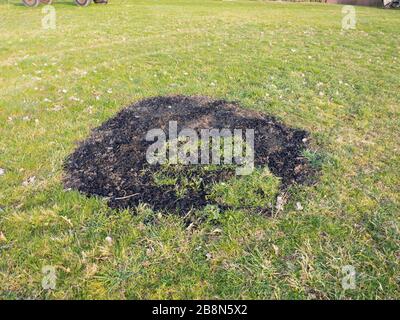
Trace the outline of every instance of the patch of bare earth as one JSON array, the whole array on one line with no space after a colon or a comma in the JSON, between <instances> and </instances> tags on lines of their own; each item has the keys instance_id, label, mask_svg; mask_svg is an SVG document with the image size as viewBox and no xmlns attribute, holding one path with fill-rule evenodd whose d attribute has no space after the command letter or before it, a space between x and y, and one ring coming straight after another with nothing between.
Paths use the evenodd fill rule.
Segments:
<instances>
[{"instance_id":1,"label":"patch of bare earth","mask_svg":"<svg viewBox=\"0 0 400 320\"><path fill-rule=\"evenodd\" d=\"M202 129L254 129L255 167L267 167L272 173L281 178L281 188L285 189L293 183L307 183L313 180L315 173L308 162L302 155L302 151L308 148L308 135L306 131L287 127L269 115L241 108L235 103L222 100L215 100L205 97L169 96L147 99L136 103L126 108L97 128L93 130L89 138L82 142L66 161L64 183L66 187L76 189L88 195L96 195L108 198L110 206L114 208L134 207L141 203L148 203L154 210L171 211L183 213L193 208L200 208L211 203L207 196L213 184L229 179L235 174L235 168L223 166L212 171L203 170L201 165L187 165L171 171L171 177L177 180L173 185L159 185L155 180L156 173L166 169L160 164L150 165L146 160L146 150L153 142L145 141L146 134L150 129L161 128L167 133L169 121L177 121L178 132L183 128L191 128L198 132ZM199 183L196 187L186 186L186 193L178 195L176 191L183 178L187 179L198 178Z\"/></svg>"}]
</instances>

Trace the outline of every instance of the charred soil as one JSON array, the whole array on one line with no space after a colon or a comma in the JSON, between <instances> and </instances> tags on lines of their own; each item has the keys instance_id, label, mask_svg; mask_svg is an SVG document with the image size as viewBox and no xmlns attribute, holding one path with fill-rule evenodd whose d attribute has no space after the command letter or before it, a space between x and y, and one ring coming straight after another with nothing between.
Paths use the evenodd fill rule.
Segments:
<instances>
[{"instance_id":1,"label":"charred soil","mask_svg":"<svg viewBox=\"0 0 400 320\"><path fill-rule=\"evenodd\" d=\"M190 128L198 132L202 129L254 129L254 163L256 167L268 167L271 173L282 179L280 189L284 190L294 183L303 184L315 181L316 172L302 153L308 148L309 135L306 131L288 127L271 116L262 113L241 108L237 103L211 99L206 97L169 96L151 98L138 102L126 108L97 128L93 130L89 138L79 144L77 148L67 159L65 163L64 185L68 188L76 189L88 195L95 195L108 198L109 205L114 208L132 208L141 203L148 203L154 210L169 211L182 213L193 208L201 208L212 203L208 195L213 184L230 179L235 175L235 169L231 166L218 166L213 170L204 170L201 165L171 166L166 167L159 164L149 164L146 159L146 151L151 144L145 138L148 131L158 127L167 132L169 121L177 121L178 131L184 128ZM170 177L173 184L160 184L155 177L161 172ZM177 189L181 185L185 182L185 192L178 194ZM186 181L198 181L195 186Z\"/></svg>"}]
</instances>

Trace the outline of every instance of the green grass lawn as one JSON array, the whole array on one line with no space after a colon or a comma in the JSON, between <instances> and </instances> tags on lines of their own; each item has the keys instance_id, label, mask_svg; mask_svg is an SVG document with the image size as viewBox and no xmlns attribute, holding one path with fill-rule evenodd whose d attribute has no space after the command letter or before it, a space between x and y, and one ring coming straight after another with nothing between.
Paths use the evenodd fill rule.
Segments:
<instances>
[{"instance_id":1,"label":"green grass lawn","mask_svg":"<svg viewBox=\"0 0 400 320\"><path fill-rule=\"evenodd\" d=\"M326 299L400 298L400 169L400 42L399 31L400 11L357 7L357 30L341 31L342 7L338 5L277 3L246 1L112 0L108 6L94 5L81 9L69 1L55 1L57 30L41 29L42 7L31 9L2 0L0 10L0 166L4 171L0 178L0 299L33 298L60 299L104 298L121 299L175 298ZM306 129L311 132L322 174L317 185L297 188L282 211L270 218L242 210L225 211L194 228L187 228L180 216L155 214L142 205L135 214L110 210L104 200L86 197L74 191L64 191L61 181L63 160L90 131L125 106L141 98L168 94L204 95L238 101L247 108L269 112L290 126ZM47 265L56 267L56 289L42 289L43 267ZM356 288L342 289L342 267L352 265L356 272ZM300 202L304 210L296 210L295 202ZM242 194L240 185L235 189L238 197ZM235 193L228 195L235 201Z\"/></svg>"}]
</instances>

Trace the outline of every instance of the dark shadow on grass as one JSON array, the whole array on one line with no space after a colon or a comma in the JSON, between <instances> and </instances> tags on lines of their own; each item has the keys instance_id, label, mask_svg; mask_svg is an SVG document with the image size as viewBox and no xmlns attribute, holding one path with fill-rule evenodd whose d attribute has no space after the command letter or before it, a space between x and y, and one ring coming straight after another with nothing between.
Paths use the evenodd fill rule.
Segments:
<instances>
[{"instance_id":1,"label":"dark shadow on grass","mask_svg":"<svg viewBox=\"0 0 400 320\"><path fill-rule=\"evenodd\" d=\"M50 5L57 5L59 4L71 6L78 7L73 0L69 1L52 1L54 2ZM12 5L19 7L26 7L27 9L31 9L31 8L24 5L21 0L21 2L19 3L13 3ZM40 8L40 7L45 5L46 4L41 4L35 8Z\"/></svg>"}]
</instances>

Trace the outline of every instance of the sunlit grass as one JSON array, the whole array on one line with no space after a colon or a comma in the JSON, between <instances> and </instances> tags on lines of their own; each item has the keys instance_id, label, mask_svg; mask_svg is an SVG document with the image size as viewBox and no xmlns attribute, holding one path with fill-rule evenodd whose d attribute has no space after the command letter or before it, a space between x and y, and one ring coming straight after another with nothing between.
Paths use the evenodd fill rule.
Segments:
<instances>
[{"instance_id":1,"label":"sunlit grass","mask_svg":"<svg viewBox=\"0 0 400 320\"><path fill-rule=\"evenodd\" d=\"M42 8L28 9L13 1L0 3L0 168L5 169L0 181L0 298L260 298L399 298L400 257L399 214L399 175L400 39L398 35L399 11L357 7L357 29L350 31L341 31L342 7L333 5L280 3L248 1L157 1L111 0L109 5L78 8L69 1L55 1L57 30L41 29ZM141 98L167 94L204 95L238 101L245 107L273 114L290 126L311 131L314 149L324 157L307 154L323 172L315 187L294 187L284 209L272 218L247 210L229 210L216 214L213 207L204 213L216 217L189 228L180 216L156 214L143 205L135 213L112 211L102 199L84 197L76 192L64 190L61 183L62 165L65 158L91 130L123 107ZM241 200L268 206L269 197L251 196L261 182L256 179L220 192L234 204ZM42 290L42 268L46 265L55 266L57 271L56 290ZM341 285L344 265L353 265L357 272L356 289L344 291ZM275 180L269 185L260 185L273 193Z\"/></svg>"}]
</instances>

